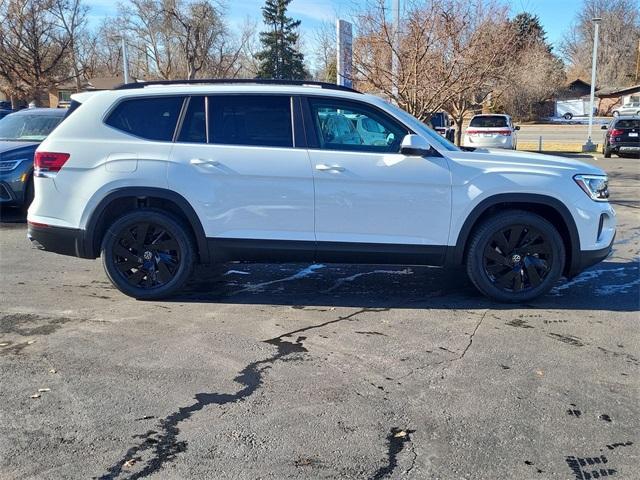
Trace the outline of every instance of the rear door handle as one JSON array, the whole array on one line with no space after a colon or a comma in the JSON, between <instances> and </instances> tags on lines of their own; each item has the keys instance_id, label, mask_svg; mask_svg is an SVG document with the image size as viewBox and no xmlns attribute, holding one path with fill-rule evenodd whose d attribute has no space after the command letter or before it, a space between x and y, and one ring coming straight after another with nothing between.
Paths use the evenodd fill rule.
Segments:
<instances>
[{"instance_id":1,"label":"rear door handle","mask_svg":"<svg viewBox=\"0 0 640 480\"><path fill-rule=\"evenodd\" d=\"M210 159L209 159L194 158L190 160L190 164L198 166L201 165L219 166L221 165L219 161Z\"/></svg>"},{"instance_id":2,"label":"rear door handle","mask_svg":"<svg viewBox=\"0 0 640 480\"><path fill-rule=\"evenodd\" d=\"M338 165L317 164L315 168L320 171L336 171L341 172L345 170L345 168Z\"/></svg>"}]
</instances>

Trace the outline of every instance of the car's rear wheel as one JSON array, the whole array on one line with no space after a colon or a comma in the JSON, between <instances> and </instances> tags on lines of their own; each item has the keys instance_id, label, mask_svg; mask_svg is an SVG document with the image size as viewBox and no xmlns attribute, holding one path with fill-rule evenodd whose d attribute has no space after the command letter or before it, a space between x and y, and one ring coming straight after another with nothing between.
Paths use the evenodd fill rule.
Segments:
<instances>
[{"instance_id":1,"label":"car's rear wheel","mask_svg":"<svg viewBox=\"0 0 640 480\"><path fill-rule=\"evenodd\" d=\"M467 272L472 282L483 294L498 301L514 303L531 300L545 293L553 287L563 271L565 259L565 249L561 236L552 224L538 215L524 211L513 210L495 215L484 222L474 231L469 246L467 258Z\"/></svg>"},{"instance_id":2,"label":"car's rear wheel","mask_svg":"<svg viewBox=\"0 0 640 480\"><path fill-rule=\"evenodd\" d=\"M124 215L114 222L107 231L103 239L101 250L103 265L109 278L116 288L128 296L143 300L163 298L179 291L187 281L193 269L195 254L192 238L187 227L174 217L163 212L150 209L140 209Z\"/></svg>"},{"instance_id":3,"label":"car's rear wheel","mask_svg":"<svg viewBox=\"0 0 640 480\"><path fill-rule=\"evenodd\" d=\"M571 120L573 116L571 113L565 113L563 116L563 118L567 120Z\"/></svg>"},{"instance_id":4,"label":"car's rear wheel","mask_svg":"<svg viewBox=\"0 0 640 480\"><path fill-rule=\"evenodd\" d=\"M611 151L605 144L603 147L603 152L604 158L611 158Z\"/></svg>"},{"instance_id":5,"label":"car's rear wheel","mask_svg":"<svg viewBox=\"0 0 640 480\"><path fill-rule=\"evenodd\" d=\"M612 117L617 117L619 116L619 112L617 111L613 111L612 115L614 116Z\"/></svg>"}]
</instances>

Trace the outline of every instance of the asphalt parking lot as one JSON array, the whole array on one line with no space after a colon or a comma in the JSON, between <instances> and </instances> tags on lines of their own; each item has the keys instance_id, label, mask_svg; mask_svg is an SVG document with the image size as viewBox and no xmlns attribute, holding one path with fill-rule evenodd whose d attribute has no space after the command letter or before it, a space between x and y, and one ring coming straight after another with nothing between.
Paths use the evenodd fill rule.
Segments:
<instances>
[{"instance_id":1,"label":"asphalt parking lot","mask_svg":"<svg viewBox=\"0 0 640 480\"><path fill-rule=\"evenodd\" d=\"M227 264L217 268L170 302L139 302L123 296L108 284L100 262L47 254L31 248L25 237L27 227L14 212L4 211L0 229L0 270L2 281L0 316L0 474L1 479L143 478L280 479L288 478L541 479L640 478L639 338L640 276L640 169L637 159L594 159L611 174L612 201L618 213L619 229L613 256L531 304L510 306L493 303L476 293L461 272L427 268L384 266Z\"/></svg>"}]
</instances>

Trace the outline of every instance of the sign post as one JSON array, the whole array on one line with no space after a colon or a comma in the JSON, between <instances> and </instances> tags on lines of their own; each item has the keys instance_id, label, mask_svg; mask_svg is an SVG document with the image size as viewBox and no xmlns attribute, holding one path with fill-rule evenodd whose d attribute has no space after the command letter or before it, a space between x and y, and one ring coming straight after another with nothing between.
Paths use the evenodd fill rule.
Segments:
<instances>
[{"instance_id":1,"label":"sign post","mask_svg":"<svg viewBox=\"0 0 640 480\"><path fill-rule=\"evenodd\" d=\"M337 84L346 87L352 88L353 84L352 79L352 24L338 18L337 23Z\"/></svg>"}]
</instances>

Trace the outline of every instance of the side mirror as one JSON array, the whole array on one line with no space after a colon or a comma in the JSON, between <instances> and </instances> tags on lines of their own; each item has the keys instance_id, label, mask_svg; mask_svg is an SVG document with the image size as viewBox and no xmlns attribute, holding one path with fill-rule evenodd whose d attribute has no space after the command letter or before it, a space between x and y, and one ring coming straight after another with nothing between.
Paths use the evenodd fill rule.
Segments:
<instances>
[{"instance_id":1,"label":"side mirror","mask_svg":"<svg viewBox=\"0 0 640 480\"><path fill-rule=\"evenodd\" d=\"M431 145L422 137L418 135L412 134L407 134L403 139L401 143L400 149L400 153L405 155L416 156L423 156L428 154L431 149Z\"/></svg>"},{"instance_id":2,"label":"side mirror","mask_svg":"<svg viewBox=\"0 0 640 480\"><path fill-rule=\"evenodd\" d=\"M601 128L601 130L607 130L608 128L608 126L606 125L602 125Z\"/></svg>"},{"instance_id":3,"label":"side mirror","mask_svg":"<svg viewBox=\"0 0 640 480\"><path fill-rule=\"evenodd\" d=\"M519 131L521 127L520 126L516 126L515 125L514 130Z\"/></svg>"}]
</instances>

